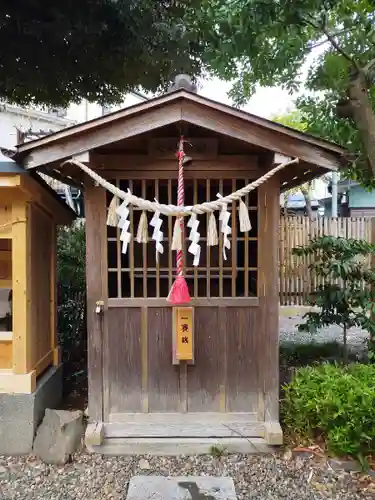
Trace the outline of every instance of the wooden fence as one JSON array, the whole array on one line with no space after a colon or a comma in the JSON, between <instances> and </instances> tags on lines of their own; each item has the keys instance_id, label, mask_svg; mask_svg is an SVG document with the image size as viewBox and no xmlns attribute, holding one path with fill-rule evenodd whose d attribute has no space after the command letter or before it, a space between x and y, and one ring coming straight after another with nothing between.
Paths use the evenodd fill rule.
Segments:
<instances>
[{"instance_id":1,"label":"wooden fence","mask_svg":"<svg viewBox=\"0 0 375 500\"><path fill-rule=\"evenodd\" d=\"M311 257L307 258L298 257L292 254L292 249L298 246L305 246L313 237L326 235L337 236L347 238L361 239L371 242L371 218L367 217L347 218L321 218L311 221L306 217L299 216L297 217L281 217L280 230L279 267L279 293L281 305L307 305L308 296L320 283L317 277L313 276L308 267L311 261Z\"/></svg>"}]
</instances>

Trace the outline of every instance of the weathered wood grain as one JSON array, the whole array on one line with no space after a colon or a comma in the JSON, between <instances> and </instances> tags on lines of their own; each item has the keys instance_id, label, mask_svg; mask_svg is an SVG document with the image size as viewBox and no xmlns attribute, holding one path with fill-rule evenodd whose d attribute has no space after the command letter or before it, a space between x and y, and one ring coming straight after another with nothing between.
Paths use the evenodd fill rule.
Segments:
<instances>
[{"instance_id":1,"label":"weathered wood grain","mask_svg":"<svg viewBox=\"0 0 375 500\"><path fill-rule=\"evenodd\" d=\"M106 256L106 194L104 189L94 186L89 180L85 187L86 246L86 264L87 272L86 276L87 296L87 319L88 341L88 413L93 420L103 421L103 333L104 323L103 318L95 313L96 304L97 300L105 300L107 295L105 288L107 271Z\"/></svg>"},{"instance_id":2,"label":"weathered wood grain","mask_svg":"<svg viewBox=\"0 0 375 500\"><path fill-rule=\"evenodd\" d=\"M231 422L238 422L242 423L255 422L257 421L257 414L249 412L232 412L220 413L207 411L209 412L199 412L179 413L181 412L167 413L158 412L152 413L112 413L109 417L109 422L126 422L152 424L161 424L165 423L177 425L181 425L183 423L190 424L201 423L199 424L210 425L211 423L220 424L228 424Z\"/></svg>"},{"instance_id":3,"label":"weathered wood grain","mask_svg":"<svg viewBox=\"0 0 375 500\"><path fill-rule=\"evenodd\" d=\"M172 311L170 307L148 309L148 381L149 403L149 412L158 412L162 411L169 412L178 411L179 399L179 372L178 367L172 365Z\"/></svg>"},{"instance_id":4,"label":"weathered wood grain","mask_svg":"<svg viewBox=\"0 0 375 500\"><path fill-rule=\"evenodd\" d=\"M187 407L189 412L208 411L220 411L220 384L222 365L222 342L220 337L222 333L218 323L218 308L203 308L197 307L195 310L194 340L195 348L195 361L194 365L188 367L187 380L188 398Z\"/></svg>"},{"instance_id":5,"label":"weathered wood grain","mask_svg":"<svg viewBox=\"0 0 375 500\"><path fill-rule=\"evenodd\" d=\"M259 188L259 244L258 255L262 279L259 290L263 319L259 321L259 326L263 329L264 333L258 346L258 358L260 365L264 396L264 412L266 420L278 422L279 416L279 324L279 299L278 274L279 233L280 221L279 196L279 181L276 175Z\"/></svg>"},{"instance_id":6,"label":"weathered wood grain","mask_svg":"<svg viewBox=\"0 0 375 500\"><path fill-rule=\"evenodd\" d=\"M247 437L264 437L264 422L236 422L230 421L227 423L188 423L182 422L179 424L173 424L167 421L163 423L158 424L152 423L124 422L104 423L104 434L105 438L117 438L162 437L168 438L173 437L181 437L183 438L196 437L208 438L213 437L232 437L236 436Z\"/></svg>"},{"instance_id":7,"label":"weathered wood grain","mask_svg":"<svg viewBox=\"0 0 375 500\"><path fill-rule=\"evenodd\" d=\"M34 204L31 204L29 208L29 261L30 268L28 277L29 285L29 294L28 298L29 308L29 315L28 319L29 323L30 347L31 352L30 361L31 365L30 368L34 369L41 362L54 346L51 345L51 316L52 312L51 308L52 304L51 284L52 280L51 267L51 253L53 249L52 232L54 224L52 218Z\"/></svg>"},{"instance_id":8,"label":"weathered wood grain","mask_svg":"<svg viewBox=\"0 0 375 500\"><path fill-rule=\"evenodd\" d=\"M141 308L129 309L113 309L109 308L107 313L108 345L108 350L110 357L104 360L107 366L107 376L104 381L104 385L108 384L109 398L109 404L108 413L132 411L138 412L142 411L142 359L141 336Z\"/></svg>"},{"instance_id":9,"label":"weathered wood grain","mask_svg":"<svg viewBox=\"0 0 375 500\"><path fill-rule=\"evenodd\" d=\"M261 363L258 338L264 340L266 333L262 328L262 323L258 320L260 319L259 308L227 308L225 317L226 321L227 368L227 380L226 385L227 389L226 402L227 411L244 411L253 412L257 411L258 405L258 393L261 382L260 373L260 365L263 372L267 368L259 363Z\"/></svg>"}]
</instances>

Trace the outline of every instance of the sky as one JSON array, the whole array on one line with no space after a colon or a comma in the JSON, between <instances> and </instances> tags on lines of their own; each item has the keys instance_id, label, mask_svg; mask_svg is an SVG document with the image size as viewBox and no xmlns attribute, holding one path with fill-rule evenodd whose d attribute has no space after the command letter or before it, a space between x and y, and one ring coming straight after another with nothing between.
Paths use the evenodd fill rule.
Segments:
<instances>
[{"instance_id":1,"label":"sky","mask_svg":"<svg viewBox=\"0 0 375 500\"><path fill-rule=\"evenodd\" d=\"M277 115L285 114L289 111L294 108L294 101L298 95L289 96L289 93L278 87L260 88L254 95L249 102L243 109L253 114L267 118L271 118ZM220 81L218 78L201 82L198 94L222 103L228 104L232 103L227 94L231 87L231 83ZM101 107L95 104L89 104L87 107L83 102L79 105L71 105L68 110L67 118L80 122L84 121L86 117L91 119L101 115ZM140 102L140 99L130 94L125 100L122 106L112 108L113 111L122 107L126 107Z\"/></svg>"},{"instance_id":2,"label":"sky","mask_svg":"<svg viewBox=\"0 0 375 500\"><path fill-rule=\"evenodd\" d=\"M259 88L247 104L242 109L259 116L272 119L273 117L285 114L294 109L294 103L297 98L303 91L303 83L298 93L291 95L286 91L279 87L273 87ZM198 94L219 102L227 104L232 104L231 99L227 97L231 87L231 83L216 78L199 82ZM86 119L91 119L101 115L101 108L97 105L91 104L84 109L84 104L79 105L71 105L68 111L68 118L80 122ZM307 57L301 70L300 79L303 82L306 80L308 70L312 63L327 47L324 43L311 52ZM112 108L113 111L120 108L135 104L140 101L139 98L129 95L125 100L122 106Z\"/></svg>"},{"instance_id":3,"label":"sky","mask_svg":"<svg viewBox=\"0 0 375 500\"><path fill-rule=\"evenodd\" d=\"M291 96L285 91L278 87L270 87L266 88L259 88L259 89L250 100L248 104L243 107L243 109L253 114L267 118L286 113L294 107L294 101L297 96ZM231 100L228 98L227 94L231 87L231 83L223 82L217 79L212 79L214 80L202 82L202 87L199 91L200 95L207 97L226 104L231 104Z\"/></svg>"}]
</instances>

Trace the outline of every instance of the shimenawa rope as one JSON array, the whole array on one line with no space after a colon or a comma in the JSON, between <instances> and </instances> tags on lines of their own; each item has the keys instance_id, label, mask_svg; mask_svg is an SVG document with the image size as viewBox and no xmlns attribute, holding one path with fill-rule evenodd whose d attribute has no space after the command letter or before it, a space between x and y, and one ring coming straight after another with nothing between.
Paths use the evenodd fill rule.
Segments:
<instances>
[{"instance_id":1,"label":"shimenawa rope","mask_svg":"<svg viewBox=\"0 0 375 500\"><path fill-rule=\"evenodd\" d=\"M175 216L179 217L197 214L209 213L220 209L225 205L239 200L250 192L258 187L265 182L279 171L288 166L299 162L299 158L294 159L280 164L256 180L231 194L216 200L190 206L180 206L160 204L157 201L153 202L138 197L132 194L129 190L126 192L118 188L106 180L84 164L76 160L72 159L65 161L62 165L69 163L77 166L88 175L97 183L117 197L144 210L152 211L153 212L158 211L162 214L168 216Z\"/></svg>"}]
</instances>

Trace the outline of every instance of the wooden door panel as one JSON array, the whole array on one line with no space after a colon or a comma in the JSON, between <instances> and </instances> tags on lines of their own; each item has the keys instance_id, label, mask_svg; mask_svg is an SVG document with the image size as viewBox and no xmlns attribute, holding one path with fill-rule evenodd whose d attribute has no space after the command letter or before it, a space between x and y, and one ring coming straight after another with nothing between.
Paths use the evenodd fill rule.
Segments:
<instances>
[{"instance_id":1,"label":"wooden door panel","mask_svg":"<svg viewBox=\"0 0 375 500\"><path fill-rule=\"evenodd\" d=\"M147 378L148 386L148 412L179 412L179 367L172 364L172 308L147 308L148 322L147 331L148 343L147 356L148 374Z\"/></svg>"},{"instance_id":2,"label":"wooden door panel","mask_svg":"<svg viewBox=\"0 0 375 500\"><path fill-rule=\"evenodd\" d=\"M141 354L141 308L115 308L107 310L107 322L108 348L104 352L110 354L104 358L105 367L104 388L105 394L108 390L108 398L104 398L108 403L109 408L105 408L104 414L130 411L138 412L142 412L142 377Z\"/></svg>"},{"instance_id":3,"label":"wooden door panel","mask_svg":"<svg viewBox=\"0 0 375 500\"><path fill-rule=\"evenodd\" d=\"M194 352L195 360L195 364L188 366L187 385L187 392L188 396L187 405L189 412L210 411L220 411L220 388L222 384L222 364L224 352L224 341L225 331L221 326L219 322L219 308L215 307L197 307L194 311L194 341L195 347Z\"/></svg>"}]
</instances>

